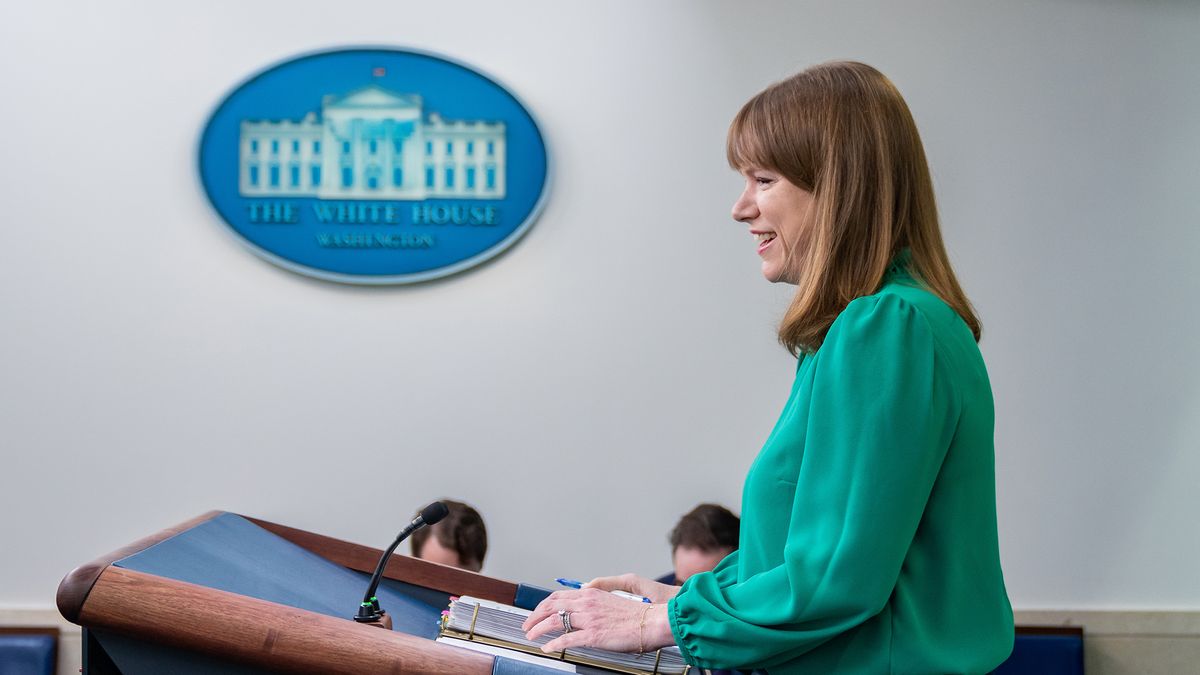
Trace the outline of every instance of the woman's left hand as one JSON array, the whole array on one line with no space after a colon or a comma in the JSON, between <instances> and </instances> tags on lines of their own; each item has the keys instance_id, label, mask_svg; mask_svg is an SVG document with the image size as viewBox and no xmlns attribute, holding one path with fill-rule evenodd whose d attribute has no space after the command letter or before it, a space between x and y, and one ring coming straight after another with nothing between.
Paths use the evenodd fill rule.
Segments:
<instances>
[{"instance_id":1,"label":"woman's left hand","mask_svg":"<svg viewBox=\"0 0 1200 675\"><path fill-rule=\"evenodd\" d=\"M554 592L538 605L522 626L530 640L552 632L565 630L560 610L568 612L571 631L551 641L542 647L543 652L550 653L573 647L593 647L623 652L635 652L641 649L649 651L674 642L666 617L666 606L636 602L596 588ZM666 633L664 643L663 627Z\"/></svg>"}]
</instances>

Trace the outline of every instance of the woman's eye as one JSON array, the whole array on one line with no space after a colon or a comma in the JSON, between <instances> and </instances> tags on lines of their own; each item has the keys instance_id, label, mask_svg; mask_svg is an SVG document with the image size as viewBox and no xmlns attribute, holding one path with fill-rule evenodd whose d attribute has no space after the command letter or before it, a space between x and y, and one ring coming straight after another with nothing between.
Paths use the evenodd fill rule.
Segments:
<instances>
[{"instance_id":1,"label":"woman's eye","mask_svg":"<svg viewBox=\"0 0 1200 675\"><path fill-rule=\"evenodd\" d=\"M763 186L769 185L773 182L771 178L765 177L756 177L755 179L758 185Z\"/></svg>"}]
</instances>

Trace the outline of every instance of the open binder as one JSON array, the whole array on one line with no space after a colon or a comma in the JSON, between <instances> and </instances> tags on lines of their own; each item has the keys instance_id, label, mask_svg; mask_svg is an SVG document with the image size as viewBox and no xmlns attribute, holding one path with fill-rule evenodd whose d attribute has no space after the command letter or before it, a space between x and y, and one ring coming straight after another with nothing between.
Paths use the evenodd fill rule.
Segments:
<instances>
[{"instance_id":1,"label":"open binder","mask_svg":"<svg viewBox=\"0 0 1200 675\"><path fill-rule=\"evenodd\" d=\"M645 653L625 653L593 648L571 648L555 654L544 654L540 648L562 633L554 632L533 641L527 640L521 626L531 611L474 597L464 596L451 599L450 606L442 617L440 635L447 637L500 647L577 664L634 675L686 675L691 667L684 662L678 647L668 647Z\"/></svg>"}]
</instances>

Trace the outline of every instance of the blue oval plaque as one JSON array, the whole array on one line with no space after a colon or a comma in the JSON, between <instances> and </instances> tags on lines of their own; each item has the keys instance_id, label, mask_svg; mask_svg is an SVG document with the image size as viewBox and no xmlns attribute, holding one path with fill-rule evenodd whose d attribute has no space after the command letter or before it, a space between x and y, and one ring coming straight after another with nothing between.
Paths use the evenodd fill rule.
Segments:
<instances>
[{"instance_id":1,"label":"blue oval plaque","mask_svg":"<svg viewBox=\"0 0 1200 675\"><path fill-rule=\"evenodd\" d=\"M511 92L481 73L459 63L425 53L397 49L371 48L338 50L306 55L270 67L239 86L220 103L203 130L199 152L200 176L209 199L220 216L255 253L290 270L325 279L358 284L400 284L438 278L475 266L509 248L532 224L545 200L549 160L543 135L532 115Z\"/></svg>"}]
</instances>

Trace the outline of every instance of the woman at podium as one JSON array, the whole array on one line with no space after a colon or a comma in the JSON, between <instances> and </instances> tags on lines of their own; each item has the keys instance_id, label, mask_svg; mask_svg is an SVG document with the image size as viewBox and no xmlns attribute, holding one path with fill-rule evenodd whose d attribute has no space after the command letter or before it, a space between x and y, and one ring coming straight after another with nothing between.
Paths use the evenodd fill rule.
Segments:
<instances>
[{"instance_id":1,"label":"woman at podium","mask_svg":"<svg viewBox=\"0 0 1200 675\"><path fill-rule=\"evenodd\" d=\"M791 395L744 481L740 546L710 572L695 574L680 589L632 575L594 579L583 590L556 592L538 606L525 625L530 637L567 630L544 647L547 652L580 645L639 652L676 644L690 664L706 668L760 669L771 673L988 672L1007 658L1013 643L1013 620L999 562L995 496L992 393L977 343L982 328L951 267L943 244L930 174L912 114L891 81L861 62L835 62L815 66L767 88L745 104L731 124L726 147L730 163L745 179L745 188L732 207L733 219L747 227L767 281L797 286L778 331L780 343L798 359ZM652 603L631 603L607 590L620 590L648 597Z\"/></svg>"}]
</instances>

